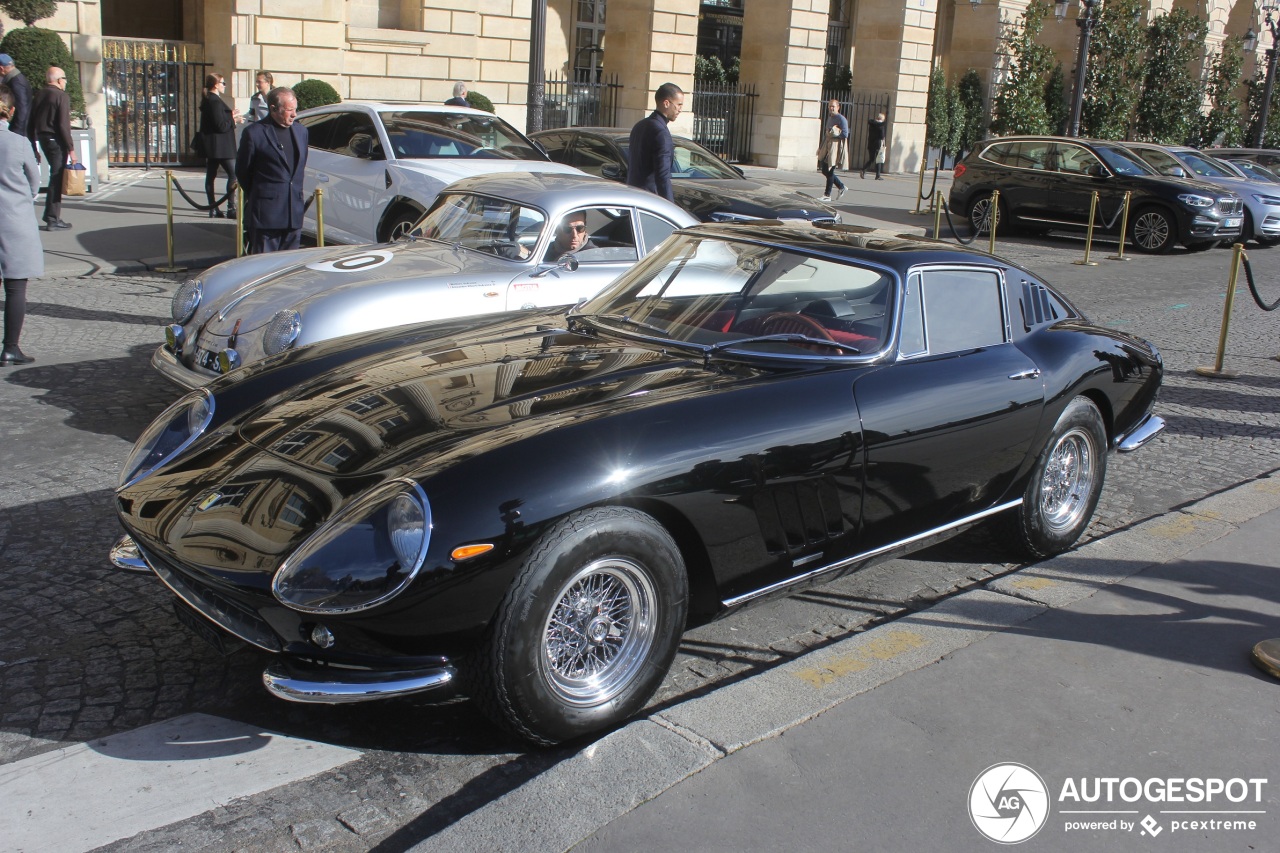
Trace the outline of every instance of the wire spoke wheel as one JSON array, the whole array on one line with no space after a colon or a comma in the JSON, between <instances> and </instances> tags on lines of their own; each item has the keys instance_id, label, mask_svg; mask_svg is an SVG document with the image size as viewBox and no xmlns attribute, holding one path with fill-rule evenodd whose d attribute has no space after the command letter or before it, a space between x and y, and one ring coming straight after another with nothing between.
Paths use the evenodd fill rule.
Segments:
<instances>
[{"instance_id":1,"label":"wire spoke wheel","mask_svg":"<svg viewBox=\"0 0 1280 853\"><path fill-rule=\"evenodd\" d=\"M1058 440L1043 471L1040 487L1040 512L1047 526L1056 531L1068 530L1078 525L1089 510L1089 498L1092 492L1096 466L1093 456L1096 451L1091 437L1084 429L1072 429Z\"/></svg>"},{"instance_id":2,"label":"wire spoke wheel","mask_svg":"<svg viewBox=\"0 0 1280 853\"><path fill-rule=\"evenodd\" d=\"M595 705L609 701L632 682L648 658L655 639L654 613L656 594L648 573L632 561L609 557L587 565L565 583L558 594L543 634L545 677L551 690L565 702L576 705Z\"/></svg>"}]
</instances>

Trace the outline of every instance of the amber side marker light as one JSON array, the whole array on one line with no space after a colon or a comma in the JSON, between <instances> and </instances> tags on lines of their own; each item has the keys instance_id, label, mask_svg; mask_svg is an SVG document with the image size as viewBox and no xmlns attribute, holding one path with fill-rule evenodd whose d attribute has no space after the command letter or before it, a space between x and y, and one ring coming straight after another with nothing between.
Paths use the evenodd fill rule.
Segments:
<instances>
[{"instance_id":1,"label":"amber side marker light","mask_svg":"<svg viewBox=\"0 0 1280 853\"><path fill-rule=\"evenodd\" d=\"M475 557L491 551L495 546L492 544L479 544L463 546L454 549L451 553L451 558L455 561L461 561Z\"/></svg>"}]
</instances>

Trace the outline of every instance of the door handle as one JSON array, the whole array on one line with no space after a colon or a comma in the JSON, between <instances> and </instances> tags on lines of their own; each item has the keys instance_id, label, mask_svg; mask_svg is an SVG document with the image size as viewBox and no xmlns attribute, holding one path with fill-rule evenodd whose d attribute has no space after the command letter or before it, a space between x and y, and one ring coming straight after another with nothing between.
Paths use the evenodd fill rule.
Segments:
<instances>
[{"instance_id":1,"label":"door handle","mask_svg":"<svg viewBox=\"0 0 1280 853\"><path fill-rule=\"evenodd\" d=\"M1040 368L1032 368L1027 370L1022 371L1009 375L1009 379L1014 380L1038 378L1041 374Z\"/></svg>"}]
</instances>

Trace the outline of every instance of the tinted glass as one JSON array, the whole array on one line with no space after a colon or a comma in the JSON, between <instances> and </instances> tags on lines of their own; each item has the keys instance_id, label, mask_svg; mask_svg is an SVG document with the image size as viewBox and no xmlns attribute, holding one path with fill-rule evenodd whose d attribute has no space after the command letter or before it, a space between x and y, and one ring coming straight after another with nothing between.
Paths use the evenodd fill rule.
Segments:
<instances>
[{"instance_id":1,"label":"tinted glass","mask_svg":"<svg viewBox=\"0 0 1280 853\"><path fill-rule=\"evenodd\" d=\"M380 113L391 147L391 153L397 158L419 159L477 157L547 161L547 157L517 131L497 116L486 114L435 112L390 111Z\"/></svg>"},{"instance_id":2,"label":"tinted glass","mask_svg":"<svg viewBox=\"0 0 1280 853\"><path fill-rule=\"evenodd\" d=\"M925 272L922 283L922 291L927 347L930 354L950 353L1005 343L1005 332L1000 279L995 273L979 271L946 270Z\"/></svg>"},{"instance_id":3,"label":"tinted glass","mask_svg":"<svg viewBox=\"0 0 1280 853\"><path fill-rule=\"evenodd\" d=\"M1101 145L1096 148L1098 154L1113 172L1123 175L1153 175L1158 173L1129 150L1115 146Z\"/></svg>"},{"instance_id":4,"label":"tinted glass","mask_svg":"<svg viewBox=\"0 0 1280 853\"><path fill-rule=\"evenodd\" d=\"M651 251L664 240L672 234L677 226L655 215L641 211L640 216L640 225L646 251Z\"/></svg>"},{"instance_id":5,"label":"tinted glass","mask_svg":"<svg viewBox=\"0 0 1280 853\"><path fill-rule=\"evenodd\" d=\"M490 197L466 194L448 194L441 196L414 230L422 236L493 256L513 260L524 260L531 257L543 233L546 217L545 213L537 209Z\"/></svg>"},{"instance_id":6,"label":"tinted glass","mask_svg":"<svg viewBox=\"0 0 1280 853\"><path fill-rule=\"evenodd\" d=\"M620 164L614 151L608 143L601 139L587 136L579 136L569 164L589 174L601 176L607 167L612 167L606 176L615 179L620 177Z\"/></svg>"},{"instance_id":7,"label":"tinted glass","mask_svg":"<svg viewBox=\"0 0 1280 853\"><path fill-rule=\"evenodd\" d=\"M308 147L319 150L328 150L330 141L335 124L340 115L336 113L330 113L303 117L296 119L308 129L309 140Z\"/></svg>"}]
</instances>

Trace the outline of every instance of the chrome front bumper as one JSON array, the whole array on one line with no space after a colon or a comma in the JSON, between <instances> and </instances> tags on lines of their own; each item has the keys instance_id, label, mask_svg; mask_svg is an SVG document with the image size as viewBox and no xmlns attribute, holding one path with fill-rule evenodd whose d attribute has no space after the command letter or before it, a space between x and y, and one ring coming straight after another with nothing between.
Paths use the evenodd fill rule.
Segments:
<instances>
[{"instance_id":1,"label":"chrome front bumper","mask_svg":"<svg viewBox=\"0 0 1280 853\"><path fill-rule=\"evenodd\" d=\"M334 668L303 667L296 663L275 662L268 666L263 675L263 682L269 692L278 698L303 703L342 704L391 698L440 689L453 683L457 671L449 665L418 670L391 672Z\"/></svg>"},{"instance_id":2,"label":"chrome front bumper","mask_svg":"<svg viewBox=\"0 0 1280 853\"><path fill-rule=\"evenodd\" d=\"M210 375L205 375L194 372L178 361L174 353L162 344L154 352L151 361L152 366L167 379L175 384L188 390L192 390L202 387L217 377Z\"/></svg>"},{"instance_id":3,"label":"chrome front bumper","mask_svg":"<svg viewBox=\"0 0 1280 853\"><path fill-rule=\"evenodd\" d=\"M1117 437L1116 445L1119 452L1131 452L1137 450L1156 436L1167 425L1163 419L1153 414L1148 414L1146 418L1127 434Z\"/></svg>"}]
</instances>

